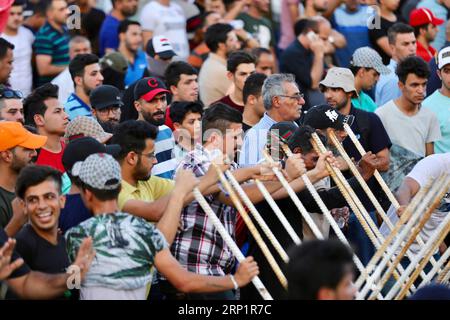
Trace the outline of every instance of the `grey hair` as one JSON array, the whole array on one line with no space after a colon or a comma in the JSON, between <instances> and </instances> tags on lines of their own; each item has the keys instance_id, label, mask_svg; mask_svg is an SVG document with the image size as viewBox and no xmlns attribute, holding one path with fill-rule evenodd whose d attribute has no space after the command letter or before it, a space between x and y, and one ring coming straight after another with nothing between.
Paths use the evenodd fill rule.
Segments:
<instances>
[{"instance_id":1,"label":"grey hair","mask_svg":"<svg viewBox=\"0 0 450 320\"><path fill-rule=\"evenodd\" d=\"M272 107L272 102L274 97L286 94L285 90L282 83L289 82L296 84L295 80L295 76L292 74L280 73L282 74L274 74L268 77L264 82L262 88L263 103L266 110L270 110Z\"/></svg>"},{"instance_id":2,"label":"grey hair","mask_svg":"<svg viewBox=\"0 0 450 320\"><path fill-rule=\"evenodd\" d=\"M78 35L78 36L73 37L69 42L69 47L71 47L76 44L81 43L88 43L90 47L91 46L91 42L90 41L87 37L81 36Z\"/></svg>"}]
</instances>

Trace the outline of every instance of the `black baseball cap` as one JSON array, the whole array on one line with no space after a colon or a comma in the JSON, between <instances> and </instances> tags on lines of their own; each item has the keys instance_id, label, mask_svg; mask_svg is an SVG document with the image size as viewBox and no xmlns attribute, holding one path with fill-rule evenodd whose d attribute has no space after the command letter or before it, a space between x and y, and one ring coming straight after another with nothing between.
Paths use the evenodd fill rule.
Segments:
<instances>
[{"instance_id":1,"label":"black baseball cap","mask_svg":"<svg viewBox=\"0 0 450 320\"><path fill-rule=\"evenodd\" d=\"M164 83L159 79L155 77L147 77L138 81L135 86L134 91L134 100L137 100L141 98L148 102L149 102L158 94L162 92L167 93L171 93L167 89Z\"/></svg>"},{"instance_id":2,"label":"black baseball cap","mask_svg":"<svg viewBox=\"0 0 450 320\"><path fill-rule=\"evenodd\" d=\"M322 129L333 128L339 130L344 130L344 124L352 125L354 120L354 115L349 115L345 116L339 112L334 108L326 104L321 104L323 105L318 105L311 108L305 113L303 125L308 125L315 129Z\"/></svg>"},{"instance_id":3,"label":"black baseball cap","mask_svg":"<svg viewBox=\"0 0 450 320\"><path fill-rule=\"evenodd\" d=\"M115 144L109 145L105 145L101 143L94 138L90 137L83 137L72 141L67 145L64 151L62 159L62 163L66 171L70 174L74 164L79 161L84 161L89 155L97 153L107 153L113 156L117 156L121 149L119 145Z\"/></svg>"},{"instance_id":4,"label":"black baseball cap","mask_svg":"<svg viewBox=\"0 0 450 320\"><path fill-rule=\"evenodd\" d=\"M89 97L92 108L97 109L102 109L110 107L122 107L124 104L121 99L120 90L115 87L111 85L102 85L92 90Z\"/></svg>"}]
</instances>

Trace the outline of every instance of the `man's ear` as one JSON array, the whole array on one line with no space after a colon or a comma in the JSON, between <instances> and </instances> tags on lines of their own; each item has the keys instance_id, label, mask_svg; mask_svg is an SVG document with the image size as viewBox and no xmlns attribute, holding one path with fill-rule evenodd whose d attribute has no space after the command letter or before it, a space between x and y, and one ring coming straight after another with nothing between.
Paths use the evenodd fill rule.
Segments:
<instances>
[{"instance_id":1,"label":"man's ear","mask_svg":"<svg viewBox=\"0 0 450 320\"><path fill-rule=\"evenodd\" d=\"M139 101L137 100L135 100L134 103L133 102L135 108L138 113L142 112L141 111L141 105Z\"/></svg>"},{"instance_id":2,"label":"man's ear","mask_svg":"<svg viewBox=\"0 0 450 320\"><path fill-rule=\"evenodd\" d=\"M7 151L1 151L0 153L0 157L4 162L11 163L13 159L13 153L9 150L5 150Z\"/></svg>"},{"instance_id":3,"label":"man's ear","mask_svg":"<svg viewBox=\"0 0 450 320\"><path fill-rule=\"evenodd\" d=\"M39 114L35 114L33 117L33 119L36 125L36 127L42 126L46 125L45 124L44 116Z\"/></svg>"},{"instance_id":4,"label":"man's ear","mask_svg":"<svg viewBox=\"0 0 450 320\"><path fill-rule=\"evenodd\" d=\"M227 77L230 81L234 81L233 80L234 76L233 78L233 73L229 71L227 71Z\"/></svg>"},{"instance_id":5,"label":"man's ear","mask_svg":"<svg viewBox=\"0 0 450 320\"><path fill-rule=\"evenodd\" d=\"M125 160L127 164L134 167L137 164L138 160L138 155L134 152L129 152L125 157L124 162Z\"/></svg>"},{"instance_id":6,"label":"man's ear","mask_svg":"<svg viewBox=\"0 0 450 320\"><path fill-rule=\"evenodd\" d=\"M61 209L63 209L65 207L66 201L66 196L61 194L59 197L59 201Z\"/></svg>"},{"instance_id":7,"label":"man's ear","mask_svg":"<svg viewBox=\"0 0 450 320\"><path fill-rule=\"evenodd\" d=\"M83 82L83 80L81 76L75 76L74 79L75 84L79 86L82 86Z\"/></svg>"},{"instance_id":8,"label":"man's ear","mask_svg":"<svg viewBox=\"0 0 450 320\"><path fill-rule=\"evenodd\" d=\"M300 147L296 147L293 149L293 153L296 154L301 154L301 148Z\"/></svg>"},{"instance_id":9,"label":"man's ear","mask_svg":"<svg viewBox=\"0 0 450 320\"><path fill-rule=\"evenodd\" d=\"M404 89L405 85L404 83L399 80L398 82L398 86L401 91Z\"/></svg>"},{"instance_id":10,"label":"man's ear","mask_svg":"<svg viewBox=\"0 0 450 320\"><path fill-rule=\"evenodd\" d=\"M175 85L171 85L169 88L169 91L170 89L172 95L177 95L178 93L178 89Z\"/></svg>"},{"instance_id":11,"label":"man's ear","mask_svg":"<svg viewBox=\"0 0 450 320\"><path fill-rule=\"evenodd\" d=\"M441 76L439 68L438 70L437 68L436 73L437 75L442 82L442 77Z\"/></svg>"},{"instance_id":12,"label":"man's ear","mask_svg":"<svg viewBox=\"0 0 450 320\"><path fill-rule=\"evenodd\" d=\"M178 130L182 128L181 124L177 122L173 122L173 126L175 130Z\"/></svg>"}]
</instances>

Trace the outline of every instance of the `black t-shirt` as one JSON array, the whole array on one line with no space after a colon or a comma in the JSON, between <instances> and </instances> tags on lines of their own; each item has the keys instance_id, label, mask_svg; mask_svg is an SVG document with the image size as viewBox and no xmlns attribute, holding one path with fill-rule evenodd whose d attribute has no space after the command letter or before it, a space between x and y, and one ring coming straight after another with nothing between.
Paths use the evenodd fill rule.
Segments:
<instances>
[{"instance_id":1,"label":"black t-shirt","mask_svg":"<svg viewBox=\"0 0 450 320\"><path fill-rule=\"evenodd\" d=\"M21 267L18 268L14 271L12 273L9 277L10 279L15 278L17 278L25 275L29 273L30 269L26 263L23 263ZM8 239L8 235L4 232L3 228L0 228L0 246L1 248L5 244ZM14 250L11 258L11 262L13 262L18 259L21 258L17 251L18 250Z\"/></svg>"},{"instance_id":2,"label":"black t-shirt","mask_svg":"<svg viewBox=\"0 0 450 320\"><path fill-rule=\"evenodd\" d=\"M388 65L390 61L390 57L384 51L377 43L377 40L385 36L387 37L387 35L388 29L398 21L394 22L389 21L382 17L379 17L380 21L380 28L373 28L369 29L369 37L373 47L381 56L383 61L383 64ZM376 17L374 16L371 21L371 25L373 25L373 21Z\"/></svg>"},{"instance_id":3,"label":"black t-shirt","mask_svg":"<svg viewBox=\"0 0 450 320\"><path fill-rule=\"evenodd\" d=\"M295 78L300 90L304 93L311 88L312 81L310 73L313 65L314 55L312 51L305 49L301 43L297 40L296 40L288 46L283 52L280 61L280 72L294 74Z\"/></svg>"},{"instance_id":4,"label":"black t-shirt","mask_svg":"<svg viewBox=\"0 0 450 320\"><path fill-rule=\"evenodd\" d=\"M13 213L12 204L11 204L15 197L15 193L11 192L8 191L1 187L0 188L0 228L4 229L12 217Z\"/></svg>"},{"instance_id":5,"label":"black t-shirt","mask_svg":"<svg viewBox=\"0 0 450 320\"><path fill-rule=\"evenodd\" d=\"M365 151L370 151L375 154L386 148L390 148L392 144L388 135L379 117L375 113L362 110L355 108L352 106L349 114L354 115L355 119L351 127ZM343 146L349 157L359 161L362 157L349 137L347 137L343 142ZM375 178L373 176L367 183L376 197L379 198L383 196L382 190ZM357 194L367 210L373 211L374 209L373 205L370 200L364 192ZM350 169L345 175L347 178L352 176Z\"/></svg>"},{"instance_id":6,"label":"black t-shirt","mask_svg":"<svg viewBox=\"0 0 450 320\"><path fill-rule=\"evenodd\" d=\"M65 239L62 235L58 235L58 241L57 245L54 245L38 235L30 224L26 224L19 232L16 237L17 242L16 247L17 251L23 258L29 267L33 270L51 274L64 273L66 272L66 268L70 266L68 255L66 249Z\"/></svg>"}]
</instances>

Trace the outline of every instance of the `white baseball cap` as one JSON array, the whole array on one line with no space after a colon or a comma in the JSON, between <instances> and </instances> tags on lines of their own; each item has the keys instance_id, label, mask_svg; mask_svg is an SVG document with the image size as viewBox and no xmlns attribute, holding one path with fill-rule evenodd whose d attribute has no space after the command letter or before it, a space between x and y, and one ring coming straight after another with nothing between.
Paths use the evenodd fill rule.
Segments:
<instances>
[{"instance_id":1,"label":"white baseball cap","mask_svg":"<svg viewBox=\"0 0 450 320\"><path fill-rule=\"evenodd\" d=\"M438 61L438 69L442 69L445 65L450 64L450 46L447 46L439 51L438 56L437 63Z\"/></svg>"}]
</instances>

